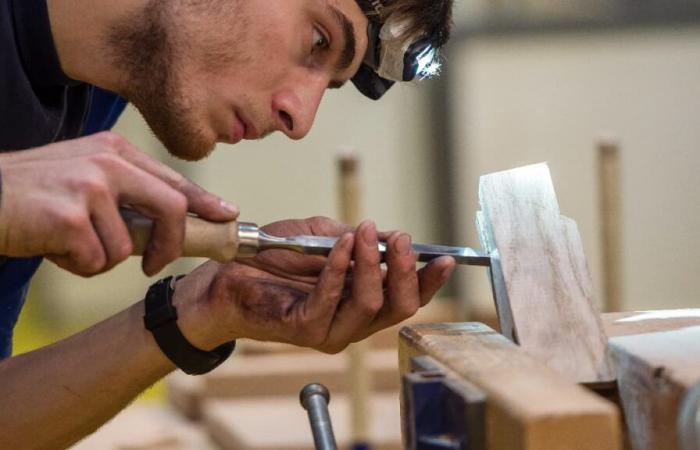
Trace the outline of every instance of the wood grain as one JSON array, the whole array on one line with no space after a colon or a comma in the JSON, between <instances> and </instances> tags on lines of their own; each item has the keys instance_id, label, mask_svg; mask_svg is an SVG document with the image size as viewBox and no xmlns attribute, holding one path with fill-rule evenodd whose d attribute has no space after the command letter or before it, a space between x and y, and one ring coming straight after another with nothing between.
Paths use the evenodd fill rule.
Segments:
<instances>
[{"instance_id":1,"label":"wood grain","mask_svg":"<svg viewBox=\"0 0 700 450\"><path fill-rule=\"evenodd\" d=\"M487 450L607 450L620 449L621 445L619 412L613 404L568 380L489 327L478 323L456 323L452 324L419 325L402 328L400 344L400 366L402 373L410 372L410 357L428 355L486 393L486 428Z\"/></svg>"},{"instance_id":2,"label":"wood grain","mask_svg":"<svg viewBox=\"0 0 700 450\"><path fill-rule=\"evenodd\" d=\"M478 220L482 243L492 255L492 273L501 330L529 353L573 381L584 383L610 382L615 377L600 316L596 303L579 232L575 222L561 215L548 167L545 163L482 176L479 188L481 211Z\"/></svg>"},{"instance_id":3,"label":"wood grain","mask_svg":"<svg viewBox=\"0 0 700 450\"><path fill-rule=\"evenodd\" d=\"M634 450L669 450L678 448L676 432L678 416L681 401L688 388L700 380L700 325L695 325L664 331L628 334L611 338L610 343L616 361L620 394L624 408L628 434ZM698 316L687 319L696 320Z\"/></svg>"}]
</instances>

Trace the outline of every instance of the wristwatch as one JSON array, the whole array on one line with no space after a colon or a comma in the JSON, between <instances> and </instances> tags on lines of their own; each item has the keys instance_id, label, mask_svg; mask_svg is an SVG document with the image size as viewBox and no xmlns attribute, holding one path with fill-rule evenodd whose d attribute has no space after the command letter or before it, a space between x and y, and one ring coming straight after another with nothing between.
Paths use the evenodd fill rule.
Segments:
<instances>
[{"instance_id":1,"label":"wristwatch","mask_svg":"<svg viewBox=\"0 0 700 450\"><path fill-rule=\"evenodd\" d=\"M162 352L178 367L189 375L199 375L207 373L220 365L231 355L235 348L235 341L226 343L210 351L200 349L191 344L182 333L177 324L178 317L176 308L172 303L175 284L182 276L175 277L171 276L160 280L150 286L145 299L145 309L144 320L145 328L151 332Z\"/></svg>"}]
</instances>

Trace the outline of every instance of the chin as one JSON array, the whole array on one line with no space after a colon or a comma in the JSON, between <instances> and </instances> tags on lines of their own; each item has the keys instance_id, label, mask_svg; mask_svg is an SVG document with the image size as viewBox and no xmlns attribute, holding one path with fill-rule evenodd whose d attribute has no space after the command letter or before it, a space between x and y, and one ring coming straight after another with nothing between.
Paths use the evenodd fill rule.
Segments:
<instances>
[{"instance_id":1,"label":"chin","mask_svg":"<svg viewBox=\"0 0 700 450\"><path fill-rule=\"evenodd\" d=\"M200 131L188 130L184 130L180 129L178 133L167 132L162 135L158 133L155 134L163 144L170 154L180 159L188 161L198 161L204 159L214 150L216 143L216 137L204 133Z\"/></svg>"}]
</instances>

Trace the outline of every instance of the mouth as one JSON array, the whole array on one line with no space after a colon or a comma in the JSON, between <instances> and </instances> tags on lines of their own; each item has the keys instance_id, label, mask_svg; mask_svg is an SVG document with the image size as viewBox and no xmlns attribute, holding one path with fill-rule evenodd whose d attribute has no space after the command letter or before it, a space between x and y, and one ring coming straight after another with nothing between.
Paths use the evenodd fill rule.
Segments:
<instances>
[{"instance_id":1,"label":"mouth","mask_svg":"<svg viewBox=\"0 0 700 450\"><path fill-rule=\"evenodd\" d=\"M256 140L260 138L262 134L256 127L253 122L249 120L245 117L237 113L236 112L236 117L238 121L242 124L243 129L242 138L248 140Z\"/></svg>"}]
</instances>

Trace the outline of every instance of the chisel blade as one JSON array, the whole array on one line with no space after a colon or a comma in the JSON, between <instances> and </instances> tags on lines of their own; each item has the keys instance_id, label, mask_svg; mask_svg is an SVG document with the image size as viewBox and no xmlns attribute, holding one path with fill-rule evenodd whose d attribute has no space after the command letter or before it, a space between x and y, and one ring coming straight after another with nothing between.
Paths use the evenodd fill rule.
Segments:
<instances>
[{"instance_id":1,"label":"chisel blade","mask_svg":"<svg viewBox=\"0 0 700 450\"><path fill-rule=\"evenodd\" d=\"M279 248L284 248L306 254L315 255L328 255L337 241L336 237L310 236L304 235L281 238L267 235L261 232L260 241L260 249ZM491 260L489 256L483 252L467 247L458 247L437 245L413 244L413 248L417 255L418 262L426 262L442 256L452 256L458 264L482 266L490 266ZM383 257L387 250L385 242L379 242L378 248Z\"/></svg>"}]
</instances>

